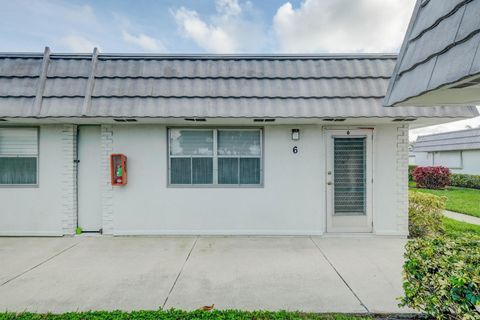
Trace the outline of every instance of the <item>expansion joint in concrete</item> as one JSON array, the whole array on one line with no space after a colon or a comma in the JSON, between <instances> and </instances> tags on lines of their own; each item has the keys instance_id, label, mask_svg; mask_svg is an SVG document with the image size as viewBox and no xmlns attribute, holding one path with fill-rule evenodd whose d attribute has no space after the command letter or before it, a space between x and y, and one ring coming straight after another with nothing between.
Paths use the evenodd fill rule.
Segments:
<instances>
[{"instance_id":1,"label":"expansion joint in concrete","mask_svg":"<svg viewBox=\"0 0 480 320\"><path fill-rule=\"evenodd\" d=\"M335 267L334 265L329 259L325 253L321 249L314 240L310 237L310 239L321 254L326 260L328 263L333 269L342 281L354 296L359 302L361 306L365 309L367 313L371 313L367 307L360 298L354 291L348 283L340 273Z\"/></svg>"},{"instance_id":2,"label":"expansion joint in concrete","mask_svg":"<svg viewBox=\"0 0 480 320\"><path fill-rule=\"evenodd\" d=\"M162 306L162 309L164 309L173 290L181 275L186 264L190 257L190 256L194 249L197 243L198 239L198 237L196 237L194 242L193 242L192 246L189 251L173 283L166 297Z\"/></svg>"},{"instance_id":3,"label":"expansion joint in concrete","mask_svg":"<svg viewBox=\"0 0 480 320\"><path fill-rule=\"evenodd\" d=\"M50 257L44 260L30 268L11 278L7 280L0 284L0 288L1 287L20 277L25 274L37 268L51 260L65 252L71 249L79 244L81 242L78 242L62 250Z\"/></svg>"}]
</instances>

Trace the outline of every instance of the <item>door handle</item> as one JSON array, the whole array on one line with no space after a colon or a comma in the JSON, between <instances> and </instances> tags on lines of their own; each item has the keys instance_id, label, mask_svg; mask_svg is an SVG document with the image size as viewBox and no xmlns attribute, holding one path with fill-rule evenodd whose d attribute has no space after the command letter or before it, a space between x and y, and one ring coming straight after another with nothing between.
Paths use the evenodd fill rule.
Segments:
<instances>
[{"instance_id":1,"label":"door handle","mask_svg":"<svg viewBox=\"0 0 480 320\"><path fill-rule=\"evenodd\" d=\"M330 181L326 183L328 184L326 185L330 185L334 184Z\"/></svg>"}]
</instances>

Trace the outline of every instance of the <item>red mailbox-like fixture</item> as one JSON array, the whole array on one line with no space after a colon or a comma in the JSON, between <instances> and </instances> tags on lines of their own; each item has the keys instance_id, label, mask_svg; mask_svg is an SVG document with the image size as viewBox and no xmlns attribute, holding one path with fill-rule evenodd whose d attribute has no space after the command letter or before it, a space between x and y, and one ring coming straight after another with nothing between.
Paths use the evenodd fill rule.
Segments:
<instances>
[{"instance_id":1,"label":"red mailbox-like fixture","mask_svg":"<svg viewBox=\"0 0 480 320\"><path fill-rule=\"evenodd\" d=\"M110 158L111 180L112 186L123 186L127 184L127 158L125 155L121 154L111 154Z\"/></svg>"}]
</instances>

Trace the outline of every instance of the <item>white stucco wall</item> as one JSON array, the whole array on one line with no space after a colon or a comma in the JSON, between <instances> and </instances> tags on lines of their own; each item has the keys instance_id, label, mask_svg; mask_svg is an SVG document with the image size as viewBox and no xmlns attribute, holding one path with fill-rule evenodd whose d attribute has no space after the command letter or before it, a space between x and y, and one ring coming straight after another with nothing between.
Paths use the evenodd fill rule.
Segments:
<instances>
[{"instance_id":1,"label":"white stucco wall","mask_svg":"<svg viewBox=\"0 0 480 320\"><path fill-rule=\"evenodd\" d=\"M325 207L325 145L323 128L319 125L276 125L264 127L264 186L255 188L223 187L200 188L167 187L167 128L163 125L147 125L102 125L102 164L103 172L102 212L103 230L105 234L244 234L315 235L324 233L326 217ZM0 187L0 235L52 235L73 234L76 226L76 180L74 160L75 156L75 125L42 125L40 130L39 187ZM373 211L374 233L384 235L406 235L408 231L406 169L408 162L408 130L405 126L393 125L380 125L375 127L373 146ZM111 153L125 153L128 158L128 184L124 187L111 187L109 179L109 165L108 158ZM291 140L291 128L300 128L302 138L296 142ZM293 154L292 148L295 144L299 147L299 154Z\"/></svg>"},{"instance_id":2,"label":"white stucco wall","mask_svg":"<svg viewBox=\"0 0 480 320\"><path fill-rule=\"evenodd\" d=\"M322 234L325 229L325 150L322 127L317 125L291 126L267 126L264 131L264 186L256 188L214 187L209 188L181 187L167 187L167 130L165 126L153 125L123 126L117 125L111 128L112 152L126 154L128 158L128 185L124 187L106 187L106 201L113 204L107 206L106 215L111 216L112 226L110 230L111 234L281 234L285 235ZM408 163L407 130L401 129L401 153L398 148L399 126L388 125L376 127L374 146L374 189L373 201L374 231L379 234L403 235L407 233L406 203L406 167ZM291 141L291 131L293 127L301 129L301 139L297 142ZM299 154L293 154L291 148L296 144L299 148ZM402 168L399 174L399 162ZM405 174L405 179L398 179Z\"/></svg>"},{"instance_id":3,"label":"white stucco wall","mask_svg":"<svg viewBox=\"0 0 480 320\"><path fill-rule=\"evenodd\" d=\"M461 151L461 168L455 167L450 167L451 171L454 173L469 174L480 175L480 150L462 150L453 152L451 151L439 152L435 152L435 157L437 158L441 157L444 158L448 158L449 154L453 153L457 154ZM421 166L428 166L437 165L441 160L433 162L433 152L416 152L416 165Z\"/></svg>"},{"instance_id":4,"label":"white stucco wall","mask_svg":"<svg viewBox=\"0 0 480 320\"><path fill-rule=\"evenodd\" d=\"M452 169L452 172L457 173L467 174L480 175L480 150L463 150L462 153L462 168L460 169Z\"/></svg>"},{"instance_id":5,"label":"white stucco wall","mask_svg":"<svg viewBox=\"0 0 480 320\"><path fill-rule=\"evenodd\" d=\"M322 131L320 126L295 126L301 129L301 140L294 143L291 139L291 127L274 126L264 129L264 186L251 188L233 187L213 187L195 188L167 187L167 131L165 126L113 126L113 152L126 154L128 158L128 185L124 187L115 187L113 191L113 233L118 234L320 234L324 227L322 208L324 196ZM292 148L295 144L299 147L299 154L292 154Z\"/></svg>"},{"instance_id":6,"label":"white stucco wall","mask_svg":"<svg viewBox=\"0 0 480 320\"><path fill-rule=\"evenodd\" d=\"M0 186L0 235L60 235L68 233L65 218L63 184L65 173L65 161L63 125L47 125L39 127L39 164L38 187L16 187ZM73 162L68 164L73 168Z\"/></svg>"}]
</instances>

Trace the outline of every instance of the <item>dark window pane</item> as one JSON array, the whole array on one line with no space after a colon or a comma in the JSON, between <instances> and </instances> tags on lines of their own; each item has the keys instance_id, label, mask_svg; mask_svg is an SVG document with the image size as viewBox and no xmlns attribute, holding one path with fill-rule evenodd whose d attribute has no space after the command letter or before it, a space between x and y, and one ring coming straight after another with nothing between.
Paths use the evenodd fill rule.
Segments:
<instances>
[{"instance_id":1,"label":"dark window pane","mask_svg":"<svg viewBox=\"0 0 480 320\"><path fill-rule=\"evenodd\" d=\"M238 158L218 158L218 184L239 184L238 177Z\"/></svg>"},{"instance_id":2,"label":"dark window pane","mask_svg":"<svg viewBox=\"0 0 480 320\"><path fill-rule=\"evenodd\" d=\"M213 158L192 158L192 174L193 184L213 184Z\"/></svg>"},{"instance_id":3,"label":"dark window pane","mask_svg":"<svg viewBox=\"0 0 480 320\"><path fill-rule=\"evenodd\" d=\"M191 158L171 158L171 175L170 184L191 184Z\"/></svg>"},{"instance_id":4,"label":"dark window pane","mask_svg":"<svg viewBox=\"0 0 480 320\"><path fill-rule=\"evenodd\" d=\"M37 184L37 158L33 157L4 157L0 159L0 184Z\"/></svg>"},{"instance_id":5,"label":"dark window pane","mask_svg":"<svg viewBox=\"0 0 480 320\"><path fill-rule=\"evenodd\" d=\"M260 158L240 158L240 184L260 184Z\"/></svg>"}]
</instances>

